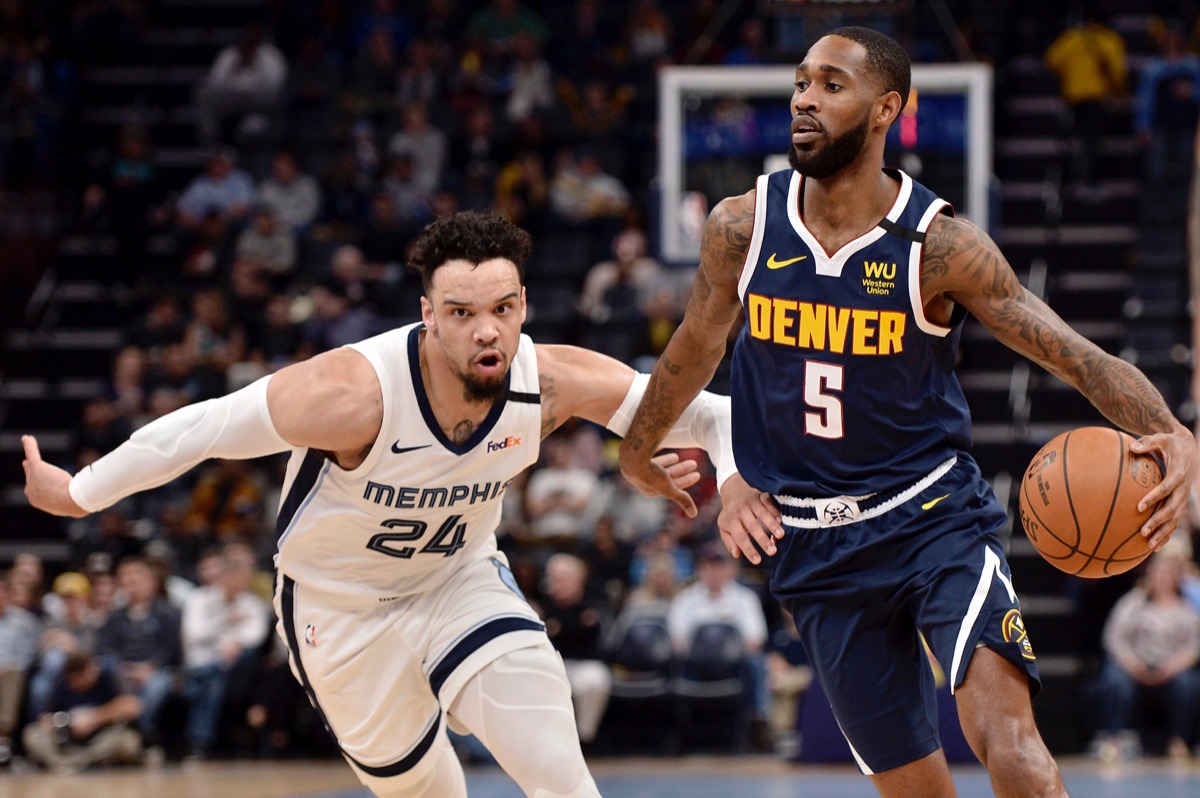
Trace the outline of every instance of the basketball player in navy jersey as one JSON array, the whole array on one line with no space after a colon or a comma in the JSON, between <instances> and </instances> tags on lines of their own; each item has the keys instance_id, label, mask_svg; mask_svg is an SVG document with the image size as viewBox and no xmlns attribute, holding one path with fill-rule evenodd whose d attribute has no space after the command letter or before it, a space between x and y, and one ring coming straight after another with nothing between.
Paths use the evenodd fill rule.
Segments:
<instances>
[{"instance_id":1,"label":"basketball player in navy jersey","mask_svg":"<svg viewBox=\"0 0 1200 798\"><path fill-rule=\"evenodd\" d=\"M1167 541L1179 521L1196 468L1196 444L1142 373L1082 338L1020 284L990 238L905 174L882 167L886 135L910 95L910 61L896 42L868 28L842 28L816 42L796 71L789 156L792 169L759 178L754 191L722 201L710 215L702 241L700 266L688 312L657 366L620 454L626 475L648 493L673 490L649 465L657 442L675 417L712 377L740 305L747 319L734 348L732 378L734 452L740 475L725 483L723 519L759 519L758 528L721 530L731 552L759 561L756 545L772 556L771 588L790 613L860 768L884 796L954 796L954 787L935 732L934 679L921 651L920 631L947 674L967 738L1000 796L1065 796L1059 773L1035 726L1030 698L1040 681L998 535L1007 517L968 453L971 418L953 369L963 318L969 311L1000 340L1077 388L1113 423L1142 437L1134 448L1164 460L1166 477L1141 503L1157 508L1142 531L1156 547Z\"/></svg>"},{"instance_id":2,"label":"basketball player in navy jersey","mask_svg":"<svg viewBox=\"0 0 1200 798\"><path fill-rule=\"evenodd\" d=\"M599 794L581 753L565 669L537 616L521 594L494 539L508 482L538 459L539 440L573 416L625 433L649 378L610 358L578 347L536 345L520 331L527 312L522 265L532 248L529 235L498 216L466 212L433 223L417 238L412 258L424 281L423 321L299 362L227 396L180 409L138 430L129 441L74 476L41 459L35 438L24 435L26 494L34 508L76 518L171 480L208 457L244 459L291 451L277 523L277 630L288 648L292 669L362 783L380 798L464 798L466 780L445 733L447 725L477 736L530 798L596 798ZM701 446L711 453L721 483L733 470L728 399L703 393L664 442L671 448ZM689 516L697 510L683 489L699 480L694 463L668 454L653 463Z\"/></svg>"}]
</instances>

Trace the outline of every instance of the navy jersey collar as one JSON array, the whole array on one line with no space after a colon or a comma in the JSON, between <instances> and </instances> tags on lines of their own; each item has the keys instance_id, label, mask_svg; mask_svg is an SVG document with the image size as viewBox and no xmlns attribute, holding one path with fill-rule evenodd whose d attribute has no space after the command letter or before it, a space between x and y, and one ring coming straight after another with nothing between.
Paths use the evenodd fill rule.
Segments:
<instances>
[{"instance_id":1,"label":"navy jersey collar","mask_svg":"<svg viewBox=\"0 0 1200 798\"><path fill-rule=\"evenodd\" d=\"M420 332L425 328L424 324L418 324L409 332L408 351L411 379L418 404L426 426L444 448L457 455L466 454L476 447L491 431L498 421L507 403L507 395L495 401L488 415L471 436L461 444L456 444L446 436L433 411L422 379L419 350ZM511 379L511 367L505 375L506 390Z\"/></svg>"}]
</instances>

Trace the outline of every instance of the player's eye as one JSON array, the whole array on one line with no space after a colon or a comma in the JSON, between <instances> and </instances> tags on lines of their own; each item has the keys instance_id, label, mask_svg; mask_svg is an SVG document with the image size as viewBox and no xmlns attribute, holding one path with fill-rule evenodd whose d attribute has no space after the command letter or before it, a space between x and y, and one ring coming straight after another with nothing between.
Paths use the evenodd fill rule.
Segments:
<instances>
[{"instance_id":1,"label":"player's eye","mask_svg":"<svg viewBox=\"0 0 1200 798\"><path fill-rule=\"evenodd\" d=\"M826 86L827 91L833 92L835 93L842 88L839 84L833 83L827 83Z\"/></svg>"},{"instance_id":2,"label":"player's eye","mask_svg":"<svg viewBox=\"0 0 1200 798\"><path fill-rule=\"evenodd\" d=\"M512 309L511 303L506 303L501 305L496 308L496 313L501 315L505 315L509 313Z\"/></svg>"},{"instance_id":3,"label":"player's eye","mask_svg":"<svg viewBox=\"0 0 1200 798\"><path fill-rule=\"evenodd\" d=\"M801 92L805 91L809 84L805 81L797 81L795 85L797 90Z\"/></svg>"},{"instance_id":4,"label":"player's eye","mask_svg":"<svg viewBox=\"0 0 1200 798\"><path fill-rule=\"evenodd\" d=\"M470 312L465 308L460 307L452 309L452 314L457 318L467 318L470 316Z\"/></svg>"}]
</instances>

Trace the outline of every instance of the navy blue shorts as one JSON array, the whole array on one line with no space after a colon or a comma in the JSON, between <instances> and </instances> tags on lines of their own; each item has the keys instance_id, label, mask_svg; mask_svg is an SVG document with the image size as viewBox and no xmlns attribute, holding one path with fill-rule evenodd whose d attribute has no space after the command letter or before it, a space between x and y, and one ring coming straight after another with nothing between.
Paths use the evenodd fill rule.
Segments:
<instances>
[{"instance_id":1,"label":"navy blue shorts","mask_svg":"<svg viewBox=\"0 0 1200 798\"><path fill-rule=\"evenodd\" d=\"M937 749L935 678L919 638L922 634L953 690L961 684L976 646L985 645L1023 669L1029 676L1031 692L1040 688L1040 681L999 537L1007 516L971 457L959 453L957 464L945 475L909 501L875 518L835 527L789 531L772 563L772 590L794 618L803 645L862 771L868 774L883 772L922 758Z\"/></svg>"}]
</instances>

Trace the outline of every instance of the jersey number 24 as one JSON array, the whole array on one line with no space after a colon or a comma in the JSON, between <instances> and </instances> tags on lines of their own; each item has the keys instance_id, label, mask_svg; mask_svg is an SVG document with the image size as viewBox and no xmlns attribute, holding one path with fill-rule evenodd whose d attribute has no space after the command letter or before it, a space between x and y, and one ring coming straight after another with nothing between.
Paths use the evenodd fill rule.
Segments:
<instances>
[{"instance_id":1,"label":"jersey number 24","mask_svg":"<svg viewBox=\"0 0 1200 798\"><path fill-rule=\"evenodd\" d=\"M412 546L393 547L392 543L415 542L424 537L429 525L421 520L388 519L380 525L394 531L375 534L366 545L368 549L390 556L405 559L411 558L418 551ZM444 521L433 536L420 550L420 554L440 554L447 557L454 554L465 545L466 523L460 523L462 515L452 515Z\"/></svg>"}]
</instances>

